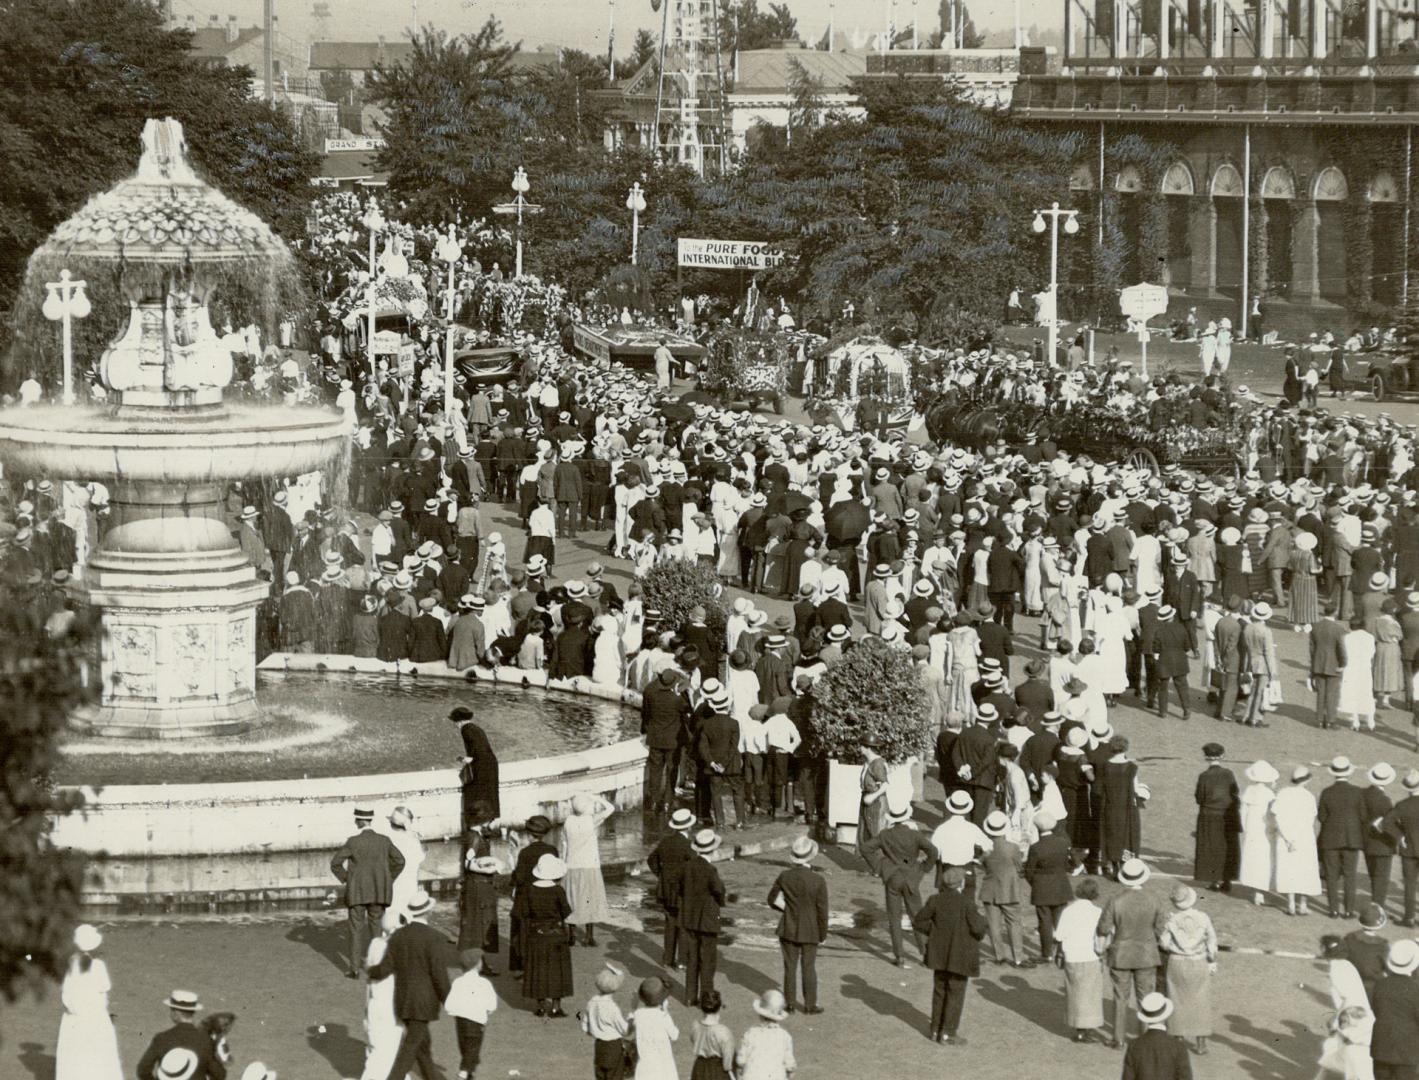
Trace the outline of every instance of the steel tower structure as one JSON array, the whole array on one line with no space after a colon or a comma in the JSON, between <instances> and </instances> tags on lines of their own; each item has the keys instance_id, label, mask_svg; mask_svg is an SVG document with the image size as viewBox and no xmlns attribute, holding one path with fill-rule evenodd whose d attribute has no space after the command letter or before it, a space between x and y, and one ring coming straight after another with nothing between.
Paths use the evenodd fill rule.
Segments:
<instances>
[{"instance_id":1,"label":"steel tower structure","mask_svg":"<svg viewBox=\"0 0 1419 1080\"><path fill-rule=\"evenodd\" d=\"M703 177L723 174L728 166L725 98L719 32L719 0L664 0L655 117L651 148L693 168Z\"/></svg>"}]
</instances>

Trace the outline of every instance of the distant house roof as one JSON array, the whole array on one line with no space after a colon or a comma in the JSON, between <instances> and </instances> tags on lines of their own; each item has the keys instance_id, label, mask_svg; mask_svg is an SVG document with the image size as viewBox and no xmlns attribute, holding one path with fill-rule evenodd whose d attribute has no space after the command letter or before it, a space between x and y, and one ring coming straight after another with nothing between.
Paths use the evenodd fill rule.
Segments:
<instances>
[{"instance_id":1,"label":"distant house roof","mask_svg":"<svg viewBox=\"0 0 1419 1080\"><path fill-rule=\"evenodd\" d=\"M866 75L866 61L864 53L828 52L804 49L773 49L741 52L738 57L738 77L733 82L732 92L738 94L784 93L789 89L794 63L800 65L810 77L821 80L823 92L840 93L848 90L852 79ZM726 67L726 74L733 73L732 59Z\"/></svg>"},{"instance_id":2,"label":"distant house roof","mask_svg":"<svg viewBox=\"0 0 1419 1080\"><path fill-rule=\"evenodd\" d=\"M226 28L203 27L194 31L190 54L200 59L223 59L234 50L247 43L264 35L264 30L259 27L250 27L239 29L235 40L228 40Z\"/></svg>"},{"instance_id":3,"label":"distant house roof","mask_svg":"<svg viewBox=\"0 0 1419 1080\"><path fill-rule=\"evenodd\" d=\"M311 70L334 70L369 71L378 66L394 66L406 62L413 53L413 44L407 41L381 42L350 42L318 41L311 44L309 66ZM557 51L519 51L512 56L511 64L515 71L555 66L559 59Z\"/></svg>"}]
</instances>

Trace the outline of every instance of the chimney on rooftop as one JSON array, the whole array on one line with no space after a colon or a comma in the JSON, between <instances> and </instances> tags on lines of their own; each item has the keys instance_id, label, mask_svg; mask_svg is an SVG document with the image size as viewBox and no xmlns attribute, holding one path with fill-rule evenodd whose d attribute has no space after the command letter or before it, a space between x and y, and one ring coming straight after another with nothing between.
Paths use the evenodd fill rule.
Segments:
<instances>
[{"instance_id":1,"label":"chimney on rooftop","mask_svg":"<svg viewBox=\"0 0 1419 1080\"><path fill-rule=\"evenodd\" d=\"M226 39L228 43L235 43L238 39L239 33L237 17L234 15L229 15L226 27Z\"/></svg>"}]
</instances>

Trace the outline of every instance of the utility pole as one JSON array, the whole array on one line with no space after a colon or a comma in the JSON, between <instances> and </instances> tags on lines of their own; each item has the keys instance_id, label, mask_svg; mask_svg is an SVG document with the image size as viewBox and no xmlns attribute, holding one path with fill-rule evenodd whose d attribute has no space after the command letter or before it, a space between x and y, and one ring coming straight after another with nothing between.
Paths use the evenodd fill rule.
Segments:
<instances>
[{"instance_id":1,"label":"utility pole","mask_svg":"<svg viewBox=\"0 0 1419 1080\"><path fill-rule=\"evenodd\" d=\"M265 96L268 104L274 104L274 56L273 52L274 42L274 0L264 0L264 42L263 57Z\"/></svg>"}]
</instances>

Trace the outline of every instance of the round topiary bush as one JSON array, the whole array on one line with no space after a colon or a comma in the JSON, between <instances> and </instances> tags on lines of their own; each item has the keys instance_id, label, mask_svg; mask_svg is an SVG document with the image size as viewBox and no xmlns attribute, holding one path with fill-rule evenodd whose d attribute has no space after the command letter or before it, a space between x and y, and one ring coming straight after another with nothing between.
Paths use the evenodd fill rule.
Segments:
<instances>
[{"instance_id":1,"label":"round topiary bush","mask_svg":"<svg viewBox=\"0 0 1419 1080\"><path fill-rule=\"evenodd\" d=\"M893 649L876 638L865 638L828 669L815 685L812 723L815 752L844 763L861 762L859 749L865 739L873 741L879 753L890 763L899 763L914 755L926 759L931 737L927 712L914 660L909 652Z\"/></svg>"},{"instance_id":2,"label":"round topiary bush","mask_svg":"<svg viewBox=\"0 0 1419 1080\"><path fill-rule=\"evenodd\" d=\"M724 588L713 569L688 562L673 560L655 565L641 581L645 608L658 610L661 615L661 625L668 630L678 630L689 621L691 611L698 606L704 606L706 621L716 653L723 652L728 611L723 601Z\"/></svg>"}]
</instances>

